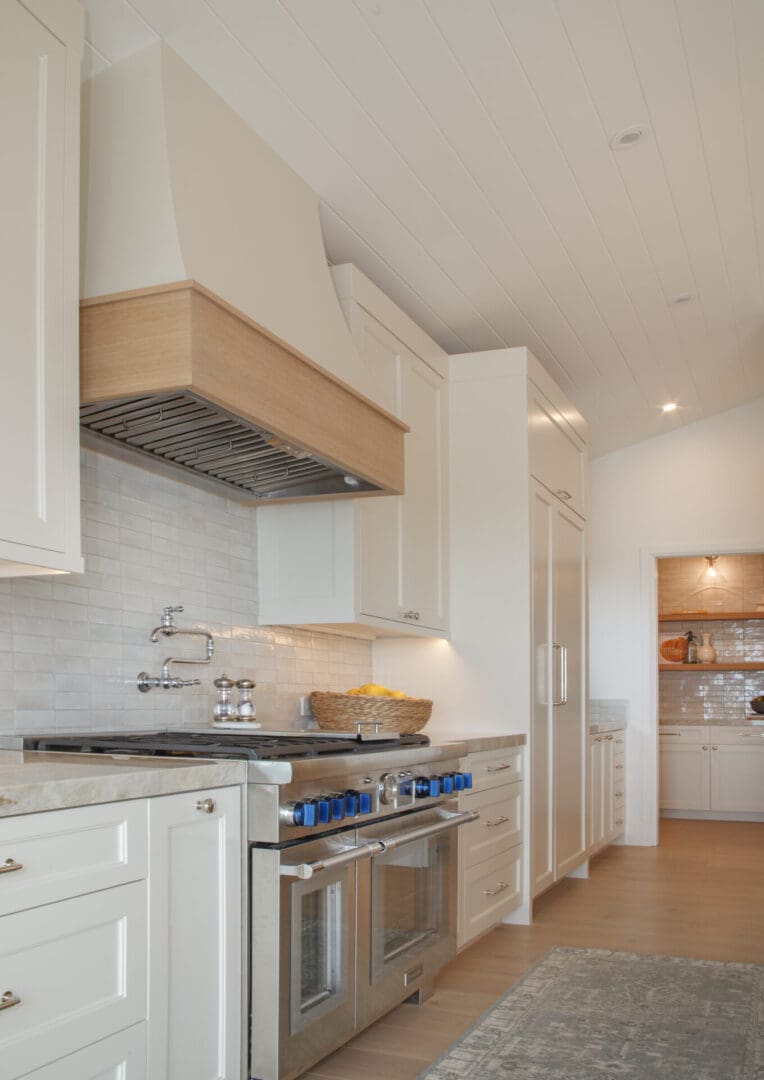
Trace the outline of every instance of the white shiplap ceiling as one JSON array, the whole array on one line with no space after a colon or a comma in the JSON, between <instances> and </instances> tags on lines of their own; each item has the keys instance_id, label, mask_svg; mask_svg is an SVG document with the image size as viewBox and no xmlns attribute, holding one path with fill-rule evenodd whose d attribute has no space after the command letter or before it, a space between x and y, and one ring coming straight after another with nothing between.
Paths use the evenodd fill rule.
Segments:
<instances>
[{"instance_id":1,"label":"white shiplap ceiling","mask_svg":"<svg viewBox=\"0 0 764 1080\"><path fill-rule=\"evenodd\" d=\"M602 453L764 395L764 0L247 0L84 0L89 13L87 74L95 73L161 36L320 194L327 251L332 262L355 262L451 353L527 344L590 421L594 453ZM628 149L612 151L610 136L631 124L645 127L646 137ZM670 399L681 403L678 412L663 416L659 406Z\"/></svg>"}]
</instances>

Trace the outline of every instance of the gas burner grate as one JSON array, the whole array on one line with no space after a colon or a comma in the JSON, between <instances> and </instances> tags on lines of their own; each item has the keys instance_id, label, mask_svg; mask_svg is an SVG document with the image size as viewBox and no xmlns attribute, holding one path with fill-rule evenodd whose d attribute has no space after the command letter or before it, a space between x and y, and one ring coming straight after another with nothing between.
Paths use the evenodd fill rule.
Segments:
<instances>
[{"instance_id":1,"label":"gas burner grate","mask_svg":"<svg viewBox=\"0 0 764 1080\"><path fill-rule=\"evenodd\" d=\"M401 735L398 739L368 742L346 739L340 740L320 735L282 736L262 734L244 735L221 735L210 732L168 732L164 731L98 735L86 734L59 736L41 736L35 739L34 749L52 752L80 752L153 756L208 757L251 760L296 759L345 754L358 754L384 751L393 752L400 749L430 745L425 735Z\"/></svg>"}]
</instances>

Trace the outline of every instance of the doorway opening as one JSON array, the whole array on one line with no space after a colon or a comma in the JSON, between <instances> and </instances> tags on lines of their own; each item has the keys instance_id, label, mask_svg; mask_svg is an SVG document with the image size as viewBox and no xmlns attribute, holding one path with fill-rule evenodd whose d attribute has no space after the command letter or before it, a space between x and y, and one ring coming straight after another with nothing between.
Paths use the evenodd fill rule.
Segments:
<instances>
[{"instance_id":1,"label":"doorway opening","mask_svg":"<svg viewBox=\"0 0 764 1080\"><path fill-rule=\"evenodd\" d=\"M764 553L717 553L657 558L658 801L660 818L764 821L764 715L755 711L764 706Z\"/></svg>"}]
</instances>

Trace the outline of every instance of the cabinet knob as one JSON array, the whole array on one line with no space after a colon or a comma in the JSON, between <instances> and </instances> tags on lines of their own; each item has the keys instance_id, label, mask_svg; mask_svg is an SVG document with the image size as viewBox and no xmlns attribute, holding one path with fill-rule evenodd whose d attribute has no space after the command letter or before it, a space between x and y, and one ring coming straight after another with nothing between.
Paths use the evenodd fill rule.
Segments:
<instances>
[{"instance_id":1,"label":"cabinet knob","mask_svg":"<svg viewBox=\"0 0 764 1080\"><path fill-rule=\"evenodd\" d=\"M571 493L564 489L560 489L555 492L557 497L564 501L569 501L572 497Z\"/></svg>"},{"instance_id":2,"label":"cabinet knob","mask_svg":"<svg viewBox=\"0 0 764 1080\"><path fill-rule=\"evenodd\" d=\"M717 745L713 745L712 748L712 750L716 751L718 750L718 746Z\"/></svg>"},{"instance_id":3,"label":"cabinet knob","mask_svg":"<svg viewBox=\"0 0 764 1080\"><path fill-rule=\"evenodd\" d=\"M0 998L0 1010L4 1010L15 1006L21 1004L21 998L14 994L12 990L6 990Z\"/></svg>"},{"instance_id":4,"label":"cabinet knob","mask_svg":"<svg viewBox=\"0 0 764 1080\"><path fill-rule=\"evenodd\" d=\"M207 814L212 814L216 808L216 804L214 799L208 797L208 798L203 799L196 802L196 809Z\"/></svg>"},{"instance_id":5,"label":"cabinet knob","mask_svg":"<svg viewBox=\"0 0 764 1080\"><path fill-rule=\"evenodd\" d=\"M709 749L707 745L703 745L702 748L703 751L707 751Z\"/></svg>"}]
</instances>

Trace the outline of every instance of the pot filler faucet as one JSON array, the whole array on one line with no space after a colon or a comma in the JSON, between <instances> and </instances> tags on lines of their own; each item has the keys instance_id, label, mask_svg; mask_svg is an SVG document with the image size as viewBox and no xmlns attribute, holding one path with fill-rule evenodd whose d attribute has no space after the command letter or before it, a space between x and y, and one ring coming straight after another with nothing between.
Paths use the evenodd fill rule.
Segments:
<instances>
[{"instance_id":1,"label":"pot filler faucet","mask_svg":"<svg viewBox=\"0 0 764 1080\"><path fill-rule=\"evenodd\" d=\"M154 643L158 642L160 637L171 637L178 635L201 637L205 639L206 647L206 658L167 657L162 666L161 673L158 677L151 676L145 671L139 674L137 680L138 689L145 693L154 688L171 689L178 689L191 686L201 685L201 679L182 679L170 673L170 664L209 664L214 654L214 642L212 634L205 630L193 629L184 629L176 627L173 621L173 615L183 611L183 605L164 607L160 625L153 630L150 639Z\"/></svg>"}]
</instances>

